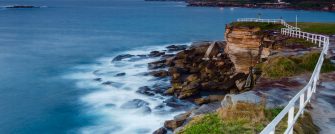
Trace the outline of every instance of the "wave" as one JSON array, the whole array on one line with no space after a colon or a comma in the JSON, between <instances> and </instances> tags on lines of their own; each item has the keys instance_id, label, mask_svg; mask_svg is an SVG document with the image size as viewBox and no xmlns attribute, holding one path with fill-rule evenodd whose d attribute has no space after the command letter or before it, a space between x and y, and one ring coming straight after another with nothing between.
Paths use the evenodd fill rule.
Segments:
<instances>
[{"instance_id":1,"label":"wave","mask_svg":"<svg viewBox=\"0 0 335 134\"><path fill-rule=\"evenodd\" d=\"M139 88L147 86L147 87L152 88L156 86L169 86L169 79L158 79L146 74L150 71L147 67L147 63L158 60L160 58L144 58L134 57L128 58L115 62L111 62L115 56L99 58L95 64L76 66L74 72L65 76L64 78L76 80L76 86L80 89L90 89L89 93L86 94L80 98L80 102L89 108L82 113L96 117L97 117L92 126L88 126L80 129L78 133L88 134L97 133L137 134L151 133L162 126L165 120L171 119L176 115L186 111L192 107L191 103L178 100L178 103L183 107L175 107L167 104L167 100L172 100L171 96L165 96L157 93L150 96L141 94L136 92ZM157 46L159 47L139 48L129 51L123 53L125 54L140 55L148 54L151 50L165 50L165 46ZM189 45L191 43L185 43L185 44Z\"/></svg>"}]
</instances>

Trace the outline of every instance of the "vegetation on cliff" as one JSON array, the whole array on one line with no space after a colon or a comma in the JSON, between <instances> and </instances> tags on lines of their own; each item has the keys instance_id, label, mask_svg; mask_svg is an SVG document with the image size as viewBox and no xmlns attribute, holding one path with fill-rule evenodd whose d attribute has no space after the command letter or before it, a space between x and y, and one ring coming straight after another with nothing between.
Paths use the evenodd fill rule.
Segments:
<instances>
[{"instance_id":1,"label":"vegetation on cliff","mask_svg":"<svg viewBox=\"0 0 335 134\"><path fill-rule=\"evenodd\" d=\"M308 22L298 22L298 27L302 29L302 31L313 33L324 34L331 35L335 34L335 23L324 23ZM296 24L292 22L288 24L294 25Z\"/></svg>"},{"instance_id":2,"label":"vegetation on cliff","mask_svg":"<svg viewBox=\"0 0 335 134\"><path fill-rule=\"evenodd\" d=\"M237 134L241 133L248 134L253 134L258 133L263 130L265 126L279 114L282 108L276 108L266 109L264 105L260 104L256 104L244 102L240 102L230 107L220 109L216 112L198 116L192 119L178 134L196 134L200 133L213 134L226 134L224 133ZM306 111L304 115L301 119L300 117L294 127L294 132L298 134L310 133L313 134L318 133L319 129L316 125L314 125L310 115ZM276 129L276 133L283 133L287 127L285 118L282 122L280 122Z\"/></svg>"},{"instance_id":3,"label":"vegetation on cliff","mask_svg":"<svg viewBox=\"0 0 335 134\"><path fill-rule=\"evenodd\" d=\"M271 58L266 62L262 63L258 65L257 66L261 68L263 72L262 72L264 77L273 78L280 78L293 76L301 74L307 72L312 72L314 69L319 57L320 53L318 52L310 52L312 53L307 53L302 56L294 56L288 57L282 56ZM325 60L321 69L321 72L324 73L328 72L335 71L335 66L331 63L329 59L325 59Z\"/></svg>"}]
</instances>

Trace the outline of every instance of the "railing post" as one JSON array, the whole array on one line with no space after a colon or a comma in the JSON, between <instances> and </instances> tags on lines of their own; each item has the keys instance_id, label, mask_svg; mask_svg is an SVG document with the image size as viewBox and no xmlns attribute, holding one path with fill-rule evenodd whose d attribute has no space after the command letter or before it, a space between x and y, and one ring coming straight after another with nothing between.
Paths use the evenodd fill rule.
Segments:
<instances>
[{"instance_id":1,"label":"railing post","mask_svg":"<svg viewBox=\"0 0 335 134\"><path fill-rule=\"evenodd\" d=\"M299 110L303 111L302 112L302 116L304 112L304 105L305 101L304 100L305 94L304 92L301 96L300 94L300 97Z\"/></svg>"},{"instance_id":2,"label":"railing post","mask_svg":"<svg viewBox=\"0 0 335 134\"><path fill-rule=\"evenodd\" d=\"M292 106L289 111L288 116L288 127L290 127L289 132L288 130L288 134L293 134L293 126L294 112L294 106Z\"/></svg>"}]
</instances>

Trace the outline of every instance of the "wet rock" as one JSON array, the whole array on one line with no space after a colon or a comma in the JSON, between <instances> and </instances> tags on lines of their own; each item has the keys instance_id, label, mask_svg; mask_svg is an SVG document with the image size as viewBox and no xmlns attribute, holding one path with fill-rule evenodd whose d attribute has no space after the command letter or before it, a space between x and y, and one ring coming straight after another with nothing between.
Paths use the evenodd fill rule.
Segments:
<instances>
[{"instance_id":1,"label":"wet rock","mask_svg":"<svg viewBox=\"0 0 335 134\"><path fill-rule=\"evenodd\" d=\"M115 107L117 105L110 103L109 104L105 104L106 107Z\"/></svg>"},{"instance_id":2,"label":"wet rock","mask_svg":"<svg viewBox=\"0 0 335 134\"><path fill-rule=\"evenodd\" d=\"M99 82L103 81L102 80L102 78L95 78L92 80Z\"/></svg>"},{"instance_id":3,"label":"wet rock","mask_svg":"<svg viewBox=\"0 0 335 134\"><path fill-rule=\"evenodd\" d=\"M153 90L155 93L164 94L165 91L170 88L170 84L162 82L158 82L160 83L157 83L152 86Z\"/></svg>"},{"instance_id":4,"label":"wet rock","mask_svg":"<svg viewBox=\"0 0 335 134\"><path fill-rule=\"evenodd\" d=\"M222 107L221 106L220 102L215 102L211 103L202 105L197 109L192 111L191 116L193 116L197 115L210 113L215 112L218 108Z\"/></svg>"},{"instance_id":5,"label":"wet rock","mask_svg":"<svg viewBox=\"0 0 335 134\"><path fill-rule=\"evenodd\" d=\"M150 74L156 77L165 77L169 75L168 71L164 70L157 70L159 71L154 71L150 72Z\"/></svg>"},{"instance_id":6,"label":"wet rock","mask_svg":"<svg viewBox=\"0 0 335 134\"><path fill-rule=\"evenodd\" d=\"M205 97L201 98L198 98L194 100L195 103L199 105L206 104L210 102L209 98Z\"/></svg>"},{"instance_id":7,"label":"wet rock","mask_svg":"<svg viewBox=\"0 0 335 134\"><path fill-rule=\"evenodd\" d=\"M139 99L134 99L132 100L127 102L122 105L121 104L121 108L128 109L134 109L144 107L149 105L149 103L143 100Z\"/></svg>"},{"instance_id":8,"label":"wet rock","mask_svg":"<svg viewBox=\"0 0 335 134\"><path fill-rule=\"evenodd\" d=\"M124 73L119 73L114 76L120 77L118 76L125 76L127 74L123 72Z\"/></svg>"},{"instance_id":9,"label":"wet rock","mask_svg":"<svg viewBox=\"0 0 335 134\"><path fill-rule=\"evenodd\" d=\"M171 45L165 48L169 49L167 50L170 51L179 51L187 49L188 46L186 45Z\"/></svg>"},{"instance_id":10,"label":"wet rock","mask_svg":"<svg viewBox=\"0 0 335 134\"><path fill-rule=\"evenodd\" d=\"M189 82L195 81L199 79L198 76L199 75L194 74L190 74L192 75L187 76L186 80Z\"/></svg>"},{"instance_id":11,"label":"wet rock","mask_svg":"<svg viewBox=\"0 0 335 134\"><path fill-rule=\"evenodd\" d=\"M142 94L150 96L154 96L155 95L151 89L147 86L142 86L144 87L140 87L136 92Z\"/></svg>"},{"instance_id":12,"label":"wet rock","mask_svg":"<svg viewBox=\"0 0 335 134\"><path fill-rule=\"evenodd\" d=\"M187 113L183 113L175 116L173 120L169 120L164 123L164 127L166 127L166 128L174 130L179 127L183 125L183 124L190 115L192 113L188 112Z\"/></svg>"},{"instance_id":13,"label":"wet rock","mask_svg":"<svg viewBox=\"0 0 335 134\"><path fill-rule=\"evenodd\" d=\"M153 52L149 52L151 53L147 56L152 57L157 57L161 56L165 54L165 52L155 51L151 51Z\"/></svg>"},{"instance_id":14,"label":"wet rock","mask_svg":"<svg viewBox=\"0 0 335 134\"><path fill-rule=\"evenodd\" d=\"M144 114L148 114L152 112L151 108L147 106L144 106L140 108L138 112Z\"/></svg>"},{"instance_id":15,"label":"wet rock","mask_svg":"<svg viewBox=\"0 0 335 134\"><path fill-rule=\"evenodd\" d=\"M124 59L133 57L135 55L127 54L122 54L124 55L119 55L115 57L112 61L112 62L119 61L123 60Z\"/></svg>"},{"instance_id":16,"label":"wet rock","mask_svg":"<svg viewBox=\"0 0 335 134\"><path fill-rule=\"evenodd\" d=\"M200 84L197 82L193 82L189 84L181 89L179 94L178 97L179 98L181 99L189 97L195 95L199 92L200 88Z\"/></svg>"},{"instance_id":17,"label":"wet rock","mask_svg":"<svg viewBox=\"0 0 335 134\"><path fill-rule=\"evenodd\" d=\"M111 86L118 88L119 88L124 84L121 83L109 81L105 81L107 82L103 82L102 85L106 85Z\"/></svg>"},{"instance_id":18,"label":"wet rock","mask_svg":"<svg viewBox=\"0 0 335 134\"><path fill-rule=\"evenodd\" d=\"M166 128L162 127L153 132L153 134L167 134L167 132Z\"/></svg>"},{"instance_id":19,"label":"wet rock","mask_svg":"<svg viewBox=\"0 0 335 134\"><path fill-rule=\"evenodd\" d=\"M185 120L168 120L164 122L164 127L166 127L168 129L172 129L173 130L183 125L184 121Z\"/></svg>"},{"instance_id":20,"label":"wet rock","mask_svg":"<svg viewBox=\"0 0 335 134\"><path fill-rule=\"evenodd\" d=\"M151 69L155 69L162 68L166 67L166 63L165 65L166 60L160 60L162 61L157 61L149 63L148 64L148 68Z\"/></svg>"},{"instance_id":21,"label":"wet rock","mask_svg":"<svg viewBox=\"0 0 335 134\"><path fill-rule=\"evenodd\" d=\"M189 106L190 103L188 103L179 99L175 98L176 97L172 97L168 99L163 101L165 103L167 104L165 105L175 108L179 108L187 106Z\"/></svg>"}]
</instances>

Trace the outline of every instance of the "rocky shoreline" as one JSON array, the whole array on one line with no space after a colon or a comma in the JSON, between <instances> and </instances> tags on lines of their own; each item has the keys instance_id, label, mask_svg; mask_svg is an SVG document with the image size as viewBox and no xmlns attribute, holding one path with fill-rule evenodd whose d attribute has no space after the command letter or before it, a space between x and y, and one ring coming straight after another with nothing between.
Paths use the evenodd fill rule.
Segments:
<instances>
[{"instance_id":1,"label":"rocky shoreline","mask_svg":"<svg viewBox=\"0 0 335 134\"><path fill-rule=\"evenodd\" d=\"M262 96L266 96L267 100L266 107L273 107L283 105L298 91L291 88L298 89L306 82L308 77L292 77L275 80L263 77L261 77L262 71L256 66L260 63L263 63L269 59L275 58L279 56L296 56L303 55L314 50L320 50L316 47L307 46L300 42L287 42L291 39L280 34L280 28L275 24L271 24L261 27L236 23L227 25L225 35L226 41L218 41L214 42L206 41L192 43L190 46L182 45L171 45L166 47L166 50L160 51L152 51L146 55L135 55L127 54L116 56L111 62L116 62L130 58L134 60L146 58L157 58L158 60L148 63L147 67L149 71L146 75L154 76L157 79L164 79L169 81L170 85L162 85L158 84L152 87L145 86L138 89L137 93L149 96L154 96L158 94L165 96L172 96L171 98L164 101L162 107L167 106L172 107L176 110L183 109L192 105L193 108L184 113L177 115L173 119L165 121L164 126L155 131L154 134L165 134L169 131L176 133L182 130L185 125L195 117L206 114L215 112L219 109L231 103L239 101L251 101L259 104ZM144 107L144 111L151 111L146 102L139 100L135 100L129 104L125 104L124 106ZM121 73L115 77L125 75ZM207 50L212 47L212 52ZM115 83L104 83L113 85ZM227 99L228 95L230 99Z\"/></svg>"}]
</instances>

